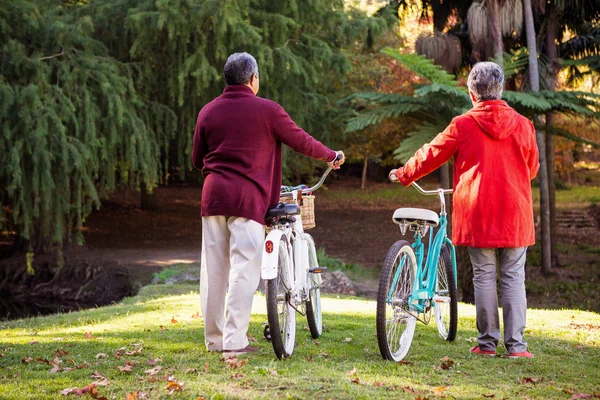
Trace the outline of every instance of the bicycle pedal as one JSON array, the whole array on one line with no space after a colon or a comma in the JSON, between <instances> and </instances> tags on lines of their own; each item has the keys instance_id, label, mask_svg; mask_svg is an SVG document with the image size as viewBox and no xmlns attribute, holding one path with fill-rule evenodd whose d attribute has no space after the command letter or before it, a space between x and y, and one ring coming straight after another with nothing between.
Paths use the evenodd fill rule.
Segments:
<instances>
[{"instance_id":1,"label":"bicycle pedal","mask_svg":"<svg viewBox=\"0 0 600 400\"><path fill-rule=\"evenodd\" d=\"M309 272L314 274L327 272L327 268L325 267L318 267L320 268L309 269Z\"/></svg>"}]
</instances>

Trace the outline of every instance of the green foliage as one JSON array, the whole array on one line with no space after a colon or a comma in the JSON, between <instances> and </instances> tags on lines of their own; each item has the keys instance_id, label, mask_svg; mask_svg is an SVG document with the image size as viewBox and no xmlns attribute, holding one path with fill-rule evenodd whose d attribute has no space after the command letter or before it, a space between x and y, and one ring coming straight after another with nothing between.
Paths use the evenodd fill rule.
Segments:
<instances>
[{"instance_id":1,"label":"green foliage","mask_svg":"<svg viewBox=\"0 0 600 400\"><path fill-rule=\"evenodd\" d=\"M416 121L420 125L418 129L406 132L407 138L401 142L395 153L397 159L405 162L424 144L430 141L448 125L453 118L467 111L471 106L470 98L465 88L458 87L458 83L454 77L444 71L431 60L415 54L403 54L394 50L386 49L382 51L397 60L407 69L428 80L431 84L415 85L414 96L402 96L383 93L358 93L341 100L352 102L357 109L365 110L347 119L346 130L351 131L360 130L387 120L400 117L408 118L412 122ZM504 90L503 99L520 113L531 118L535 115L550 112L561 113L592 118L600 118L600 95L586 92L565 91L555 92L544 90L536 93L530 92L524 93ZM564 129L548 129L548 133L559 135L568 139L598 147L598 144L582 138ZM512 64L508 63L509 70L521 68L518 59Z\"/></svg>"},{"instance_id":2,"label":"green foliage","mask_svg":"<svg viewBox=\"0 0 600 400\"><path fill-rule=\"evenodd\" d=\"M372 19L344 10L344 0L242 0L238 1L180 0L98 0L82 11L91 15L96 25L96 36L107 45L111 55L121 61L134 64L136 90L145 98L150 98L173 110L178 118L175 146L177 151L170 155L182 176L191 168L190 157L192 135L199 110L209 101L221 94L225 85L222 76L222 68L228 56L234 52L245 51L254 55L258 62L261 81L260 96L279 102L297 123L320 140L331 144L339 129L329 112L329 96L350 68L347 50L355 45L357 40L382 33L387 25L384 19ZM295 173L295 163L288 159L284 171Z\"/></svg>"},{"instance_id":3,"label":"green foliage","mask_svg":"<svg viewBox=\"0 0 600 400\"><path fill-rule=\"evenodd\" d=\"M68 13L61 7L50 3L44 9L37 5L41 2L8 0L0 9L0 187L0 229L16 231L30 243L30 249L38 250L71 240L73 232L78 243L82 241L81 230L86 217L94 206L99 206L100 196L120 184L136 187L143 182L150 188L156 185L165 166L160 163L160 153L166 150L168 132L174 128L173 112L158 103L141 101L131 85L129 68L110 58L104 45L92 37L94 29L91 18Z\"/></svg>"},{"instance_id":4,"label":"green foliage","mask_svg":"<svg viewBox=\"0 0 600 400\"><path fill-rule=\"evenodd\" d=\"M387 54L401 63L408 69L425 79L435 84L444 84L450 86L457 86L458 84L454 75L448 73L440 66L436 64L431 60L423 56L417 54L403 53L396 49L384 48L381 53Z\"/></svg>"}]
</instances>

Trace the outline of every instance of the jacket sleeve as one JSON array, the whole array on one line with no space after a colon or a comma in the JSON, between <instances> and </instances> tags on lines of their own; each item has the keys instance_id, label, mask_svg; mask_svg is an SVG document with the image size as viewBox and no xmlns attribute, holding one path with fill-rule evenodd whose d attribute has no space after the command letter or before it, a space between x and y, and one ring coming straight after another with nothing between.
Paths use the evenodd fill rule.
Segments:
<instances>
[{"instance_id":1,"label":"jacket sleeve","mask_svg":"<svg viewBox=\"0 0 600 400\"><path fill-rule=\"evenodd\" d=\"M540 167L539 160L539 152L536 139L536 134L534 125L532 124L530 120L527 120L530 126L530 133L531 131L530 138L530 147L528 152L527 163L529 169L530 175L529 173L530 180L533 180L536 176L538 172Z\"/></svg>"},{"instance_id":2,"label":"jacket sleeve","mask_svg":"<svg viewBox=\"0 0 600 400\"><path fill-rule=\"evenodd\" d=\"M198 117L193 139L192 158L192 162L193 166L197 169L202 170L204 163L204 157L207 152L207 148L202 121L202 113L200 113Z\"/></svg>"},{"instance_id":3,"label":"jacket sleeve","mask_svg":"<svg viewBox=\"0 0 600 400\"><path fill-rule=\"evenodd\" d=\"M422 177L430 173L438 168L450 159L456 152L458 148L458 131L455 118L447 128L443 132L439 134L429 143L420 148L415 154L403 167L398 169L396 173L399 180L404 186L408 186Z\"/></svg>"},{"instance_id":4,"label":"jacket sleeve","mask_svg":"<svg viewBox=\"0 0 600 400\"><path fill-rule=\"evenodd\" d=\"M336 156L336 152L327 147L300 128L296 124L289 116L281 106L276 105L275 110L274 123L274 127L276 139L290 147L295 151L309 157L323 161L330 162L334 160Z\"/></svg>"}]
</instances>

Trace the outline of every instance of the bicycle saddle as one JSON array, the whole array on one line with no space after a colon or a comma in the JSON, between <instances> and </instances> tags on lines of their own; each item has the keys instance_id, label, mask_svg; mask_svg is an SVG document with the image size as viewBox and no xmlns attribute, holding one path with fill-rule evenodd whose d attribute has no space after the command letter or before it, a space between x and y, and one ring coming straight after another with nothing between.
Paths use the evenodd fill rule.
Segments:
<instances>
[{"instance_id":1,"label":"bicycle saddle","mask_svg":"<svg viewBox=\"0 0 600 400\"><path fill-rule=\"evenodd\" d=\"M277 218L300 214L300 207L295 204L286 204L280 202L274 207L268 210L265 219L268 221Z\"/></svg>"},{"instance_id":2,"label":"bicycle saddle","mask_svg":"<svg viewBox=\"0 0 600 400\"><path fill-rule=\"evenodd\" d=\"M427 225L433 227L437 226L439 223L439 217L437 213L433 211L425 209L411 208L398 208L394 213L392 218L394 223L398 224L402 223L422 225Z\"/></svg>"}]
</instances>

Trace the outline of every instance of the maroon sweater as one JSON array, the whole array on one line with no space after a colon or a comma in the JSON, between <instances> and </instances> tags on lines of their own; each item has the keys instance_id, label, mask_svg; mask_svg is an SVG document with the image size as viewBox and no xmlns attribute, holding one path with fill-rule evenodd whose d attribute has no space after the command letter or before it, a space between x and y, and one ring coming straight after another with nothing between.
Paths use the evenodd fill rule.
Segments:
<instances>
[{"instance_id":1,"label":"maroon sweater","mask_svg":"<svg viewBox=\"0 0 600 400\"><path fill-rule=\"evenodd\" d=\"M201 211L202 216L214 216L219 215L244 217L263 224L267 209L278 202L280 192L282 164L282 142L296 151L307 156L326 161L332 161L335 157L335 152L322 144L296 125L280 105L272 101L255 96L251 89L244 85L234 85L225 87L223 94L204 106L198 116L193 142L192 161L195 168L201 169L205 179L202 192Z\"/></svg>"}]
</instances>

